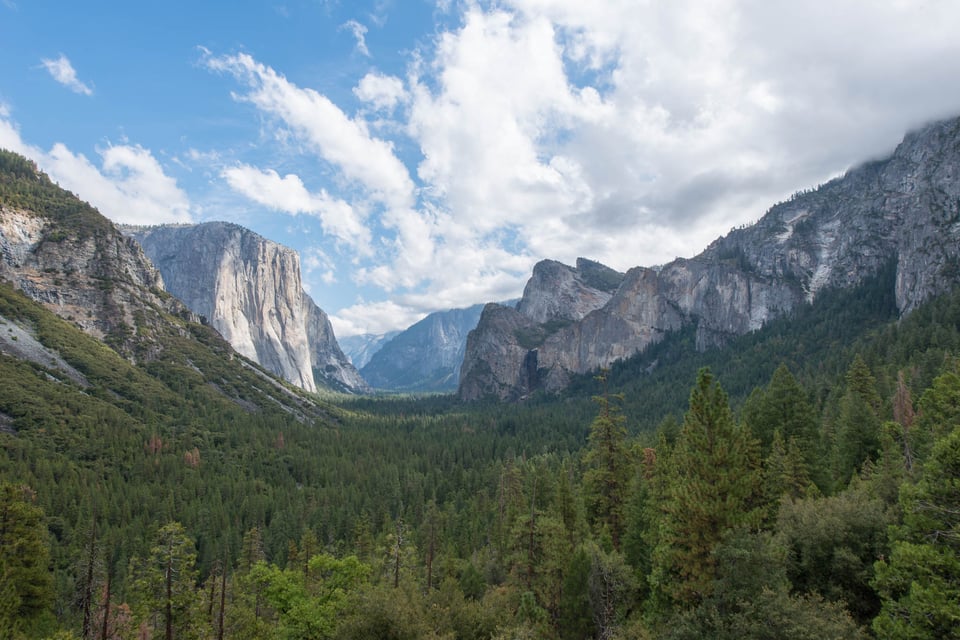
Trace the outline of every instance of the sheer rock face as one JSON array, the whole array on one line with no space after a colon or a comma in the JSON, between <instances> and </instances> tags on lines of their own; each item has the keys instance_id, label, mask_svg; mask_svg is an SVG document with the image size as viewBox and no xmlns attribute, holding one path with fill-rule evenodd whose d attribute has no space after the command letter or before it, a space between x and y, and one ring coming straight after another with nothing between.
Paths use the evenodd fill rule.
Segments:
<instances>
[{"instance_id":1,"label":"sheer rock face","mask_svg":"<svg viewBox=\"0 0 960 640\"><path fill-rule=\"evenodd\" d=\"M95 228L81 235L68 235L58 230L55 223L39 213L0 205L0 279L8 281L27 295L63 318L73 322L90 335L107 341L126 357L133 358L138 344L142 349L148 341L130 339L138 330L159 321L159 312L188 315L188 311L176 301L163 294L163 282L160 274L149 261L137 243L126 237L104 220Z\"/></svg>"},{"instance_id":2,"label":"sheer rock face","mask_svg":"<svg viewBox=\"0 0 960 640\"><path fill-rule=\"evenodd\" d=\"M418 392L455 391L458 385L460 369L464 356L467 336L477 325L483 305L476 305L468 308L447 310L432 313L386 342L361 369L361 374L372 387L385 390Z\"/></svg>"},{"instance_id":3,"label":"sheer rock face","mask_svg":"<svg viewBox=\"0 0 960 640\"><path fill-rule=\"evenodd\" d=\"M299 257L295 251L266 239L238 225L215 222L196 225L180 225L124 229L138 241L162 274L167 290L208 321L240 353L292 383L308 391L316 391L318 385L353 392L366 390L367 386L338 346L327 316L302 290Z\"/></svg>"},{"instance_id":4,"label":"sheer rock face","mask_svg":"<svg viewBox=\"0 0 960 640\"><path fill-rule=\"evenodd\" d=\"M513 400L537 390L557 390L568 384L570 373L585 373L635 354L686 324L695 324L699 350L761 327L766 321L816 299L824 288L850 288L891 262L896 262L896 301L902 315L960 282L960 118L933 124L908 135L889 158L861 165L840 178L774 206L757 224L730 232L693 259L679 259L658 269L636 268L629 270L612 293L585 286L581 266L598 264L580 260L576 269L548 260L537 265L516 311L488 305L467 344L458 394L468 400L489 396Z\"/></svg>"},{"instance_id":5,"label":"sheer rock face","mask_svg":"<svg viewBox=\"0 0 960 640\"><path fill-rule=\"evenodd\" d=\"M580 258L575 269L552 260L541 261L534 268L532 276L525 288L524 293L517 310L524 316L537 323L547 323L553 321L579 321L592 311L602 308L611 298L623 275L598 263Z\"/></svg>"}]
</instances>

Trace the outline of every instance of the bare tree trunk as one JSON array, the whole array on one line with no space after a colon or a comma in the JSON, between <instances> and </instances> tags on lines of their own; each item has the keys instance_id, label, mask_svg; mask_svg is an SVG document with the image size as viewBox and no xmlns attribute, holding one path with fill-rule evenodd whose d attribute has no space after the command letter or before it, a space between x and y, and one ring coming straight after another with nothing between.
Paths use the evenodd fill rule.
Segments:
<instances>
[{"instance_id":1,"label":"bare tree trunk","mask_svg":"<svg viewBox=\"0 0 960 640\"><path fill-rule=\"evenodd\" d=\"M218 617L218 623L217 640L223 640L224 634L225 609L226 577L226 561L225 559L221 578L220 607Z\"/></svg>"},{"instance_id":2,"label":"bare tree trunk","mask_svg":"<svg viewBox=\"0 0 960 640\"><path fill-rule=\"evenodd\" d=\"M108 640L109 623L111 599L111 579L112 573L108 564L107 570L103 621L101 632L100 640Z\"/></svg>"},{"instance_id":3,"label":"bare tree trunk","mask_svg":"<svg viewBox=\"0 0 960 640\"><path fill-rule=\"evenodd\" d=\"M165 640L173 640L173 622L172 599L172 578L173 574L172 561L172 549L168 556L165 579L166 585L165 620Z\"/></svg>"},{"instance_id":4,"label":"bare tree trunk","mask_svg":"<svg viewBox=\"0 0 960 640\"><path fill-rule=\"evenodd\" d=\"M92 611L94 592L94 570L96 550L96 523L95 518L91 524L91 532L89 537L87 563L82 595L83 614L82 631L82 637L87 640L93 637L93 628Z\"/></svg>"}]
</instances>

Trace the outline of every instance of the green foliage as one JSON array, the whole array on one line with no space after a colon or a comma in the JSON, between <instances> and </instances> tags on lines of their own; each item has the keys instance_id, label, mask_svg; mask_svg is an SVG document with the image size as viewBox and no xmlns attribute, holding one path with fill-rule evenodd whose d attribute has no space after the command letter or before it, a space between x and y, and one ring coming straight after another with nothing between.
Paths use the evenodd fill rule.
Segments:
<instances>
[{"instance_id":1,"label":"green foliage","mask_svg":"<svg viewBox=\"0 0 960 640\"><path fill-rule=\"evenodd\" d=\"M759 523L760 514L758 510L760 479L755 443L746 430L735 424L725 393L706 369L700 371L690 398L690 408L685 417L683 427L668 462L657 466L667 475L664 495L660 507L663 513L660 536L655 550L651 581L657 590L674 602L684 605L698 603L711 594L715 573L714 548L730 529Z\"/></svg>"},{"instance_id":2,"label":"green foliage","mask_svg":"<svg viewBox=\"0 0 960 640\"><path fill-rule=\"evenodd\" d=\"M836 486L841 487L846 485L852 475L856 473L867 460L875 460L879 450L881 421L880 417L881 401L876 388L876 381L863 359L858 355L854 360L846 376L846 390L840 402L840 412L834 430L836 434L836 442L834 450L834 473Z\"/></svg>"},{"instance_id":3,"label":"green foliage","mask_svg":"<svg viewBox=\"0 0 960 640\"><path fill-rule=\"evenodd\" d=\"M708 638L722 640L742 640L776 638L782 640L854 639L865 636L841 606L824 602L815 595L791 595L784 567L786 551L767 535L732 531L714 551L717 569L715 586L711 591L711 595L695 608L684 611L664 623L661 637L672 640Z\"/></svg>"},{"instance_id":4,"label":"green foliage","mask_svg":"<svg viewBox=\"0 0 960 640\"><path fill-rule=\"evenodd\" d=\"M818 445L819 439L817 418L805 392L790 372L785 364L781 364L775 371L767 387L751 394L743 409L743 420L761 446L761 455L766 457L770 453L775 433L779 432L785 442L792 440L802 453L806 464L813 465L819 457Z\"/></svg>"},{"instance_id":5,"label":"green foliage","mask_svg":"<svg viewBox=\"0 0 960 640\"><path fill-rule=\"evenodd\" d=\"M780 543L790 551L787 574L796 591L806 594L816 594L830 601L844 604L860 623L867 623L879 611L879 598L870 583L873 578L873 561L887 552L887 529L893 520L884 503L857 486L832 497L803 499L783 502L776 526Z\"/></svg>"},{"instance_id":6,"label":"green foliage","mask_svg":"<svg viewBox=\"0 0 960 640\"><path fill-rule=\"evenodd\" d=\"M577 640L594 636L595 628L590 596L591 558L586 549L580 546L570 559L564 580L560 603L559 623L560 637L564 640Z\"/></svg>"},{"instance_id":7,"label":"green foliage","mask_svg":"<svg viewBox=\"0 0 960 640\"><path fill-rule=\"evenodd\" d=\"M48 567L49 555L43 512L32 502L32 491L26 487L0 483L0 633L5 637L15 638L23 634L34 632L44 617L53 599L53 578Z\"/></svg>"},{"instance_id":8,"label":"green foliage","mask_svg":"<svg viewBox=\"0 0 960 640\"><path fill-rule=\"evenodd\" d=\"M588 516L595 529L610 536L613 547L618 550L624 531L626 498L630 475L631 463L626 445L625 419L614 402L621 398L605 394L594 398L600 406L599 413L592 423L587 447L584 454L585 471L583 480L587 501Z\"/></svg>"},{"instance_id":9,"label":"green foliage","mask_svg":"<svg viewBox=\"0 0 960 640\"><path fill-rule=\"evenodd\" d=\"M133 559L132 563L135 577L132 590L141 617L149 622L155 634L170 640L175 637L181 637L194 623L192 606L195 599L196 577L196 553L194 542L180 523L171 522L162 526L155 535L149 556L141 560Z\"/></svg>"},{"instance_id":10,"label":"green foliage","mask_svg":"<svg viewBox=\"0 0 960 640\"><path fill-rule=\"evenodd\" d=\"M876 585L882 597L882 610L872 624L878 638L908 638L913 639L960 638L960 428L954 427L953 431L936 442L919 482L915 485L903 485L901 499L904 511L904 523L894 543L888 560L882 559L876 563Z\"/></svg>"}]
</instances>

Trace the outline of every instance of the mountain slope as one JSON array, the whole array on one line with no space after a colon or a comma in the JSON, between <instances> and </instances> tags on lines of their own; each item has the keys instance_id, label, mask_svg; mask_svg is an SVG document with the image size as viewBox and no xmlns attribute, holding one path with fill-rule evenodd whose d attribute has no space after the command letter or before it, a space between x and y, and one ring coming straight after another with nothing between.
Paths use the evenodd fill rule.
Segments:
<instances>
[{"instance_id":1,"label":"mountain slope","mask_svg":"<svg viewBox=\"0 0 960 640\"><path fill-rule=\"evenodd\" d=\"M314 392L320 386L351 392L363 392L369 388L340 349L327 316L302 289L299 257L296 252L235 224L213 222L195 225L172 225L143 228L125 227L125 232L138 241L162 274L167 290L185 302L190 309L203 316L242 354L299 387Z\"/></svg>"},{"instance_id":2,"label":"mountain slope","mask_svg":"<svg viewBox=\"0 0 960 640\"><path fill-rule=\"evenodd\" d=\"M15 358L65 371L74 383L100 387L129 400L131 392L119 390L135 385L152 391L135 394L149 407L153 396L183 399L179 392L159 393L157 377L182 389L196 387L207 405L226 401L254 410L270 407L292 415L325 416L327 411L243 359L212 329L200 324L200 318L163 289L163 280L138 245L86 203L55 185L23 157L0 149L0 277L7 288L7 354ZM26 302L28 298L68 323L55 322ZM86 381L90 371L99 371L100 381ZM17 301L15 290L27 298ZM84 333L69 331L70 325Z\"/></svg>"},{"instance_id":3,"label":"mountain slope","mask_svg":"<svg viewBox=\"0 0 960 640\"><path fill-rule=\"evenodd\" d=\"M394 391L453 391L457 388L459 368L463 358L467 334L477 325L483 305L475 305L468 308L434 312L400 333L384 344L361 370L361 374L373 388Z\"/></svg>"},{"instance_id":4,"label":"mountain slope","mask_svg":"<svg viewBox=\"0 0 960 640\"><path fill-rule=\"evenodd\" d=\"M516 399L538 389L557 390L567 385L571 374L586 373L638 353L684 327L695 327L695 346L701 350L756 329L818 296L823 289L853 287L893 260L896 265L896 305L902 315L932 297L949 290L960 276L960 119L936 123L907 136L890 158L857 167L842 177L773 207L756 225L732 231L692 259L679 259L658 269L632 268L606 302L596 308L597 297L583 290L556 291L537 276L538 269L558 267L547 261L536 267L517 311L489 306L469 339L461 375L460 397L469 400L487 396ZM540 309L580 306L590 310L579 318L558 318Z\"/></svg>"}]
</instances>

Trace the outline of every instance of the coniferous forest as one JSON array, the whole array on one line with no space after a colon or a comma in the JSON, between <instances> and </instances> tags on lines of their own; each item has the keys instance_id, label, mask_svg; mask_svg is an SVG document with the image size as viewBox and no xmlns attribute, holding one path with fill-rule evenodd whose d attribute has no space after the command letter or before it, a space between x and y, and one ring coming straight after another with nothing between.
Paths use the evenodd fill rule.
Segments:
<instances>
[{"instance_id":1,"label":"coniferous forest","mask_svg":"<svg viewBox=\"0 0 960 640\"><path fill-rule=\"evenodd\" d=\"M852 290L825 292L809 307L704 354L690 348L692 334L681 332L636 357L576 381L564 394L536 396L522 403L460 403L452 397L306 397L269 380L205 325L174 318L170 333L146 324L135 329L164 346L139 365L4 284L0 285L0 329L10 344L33 336L64 363L0 355L0 637L17 639L498 638L960 638L960 293L940 297L900 319L893 301L891 267Z\"/></svg>"},{"instance_id":2,"label":"coniferous forest","mask_svg":"<svg viewBox=\"0 0 960 640\"><path fill-rule=\"evenodd\" d=\"M850 326L827 304L703 356L710 369L661 353L667 364L645 377L623 366L579 382L574 393L512 405L462 405L448 397L331 400L324 419L309 419L217 401L206 387L163 372L139 373L121 358L106 362L93 341L8 288L3 289L3 315L45 326L91 383L85 390L49 380L42 368L2 356L3 447L0 522L4 637L20 638L957 638L960 512L960 296L942 298L895 323L879 282L866 284L844 309L873 327L852 338L841 334ZM835 345L827 354L804 345Z\"/></svg>"}]
</instances>

